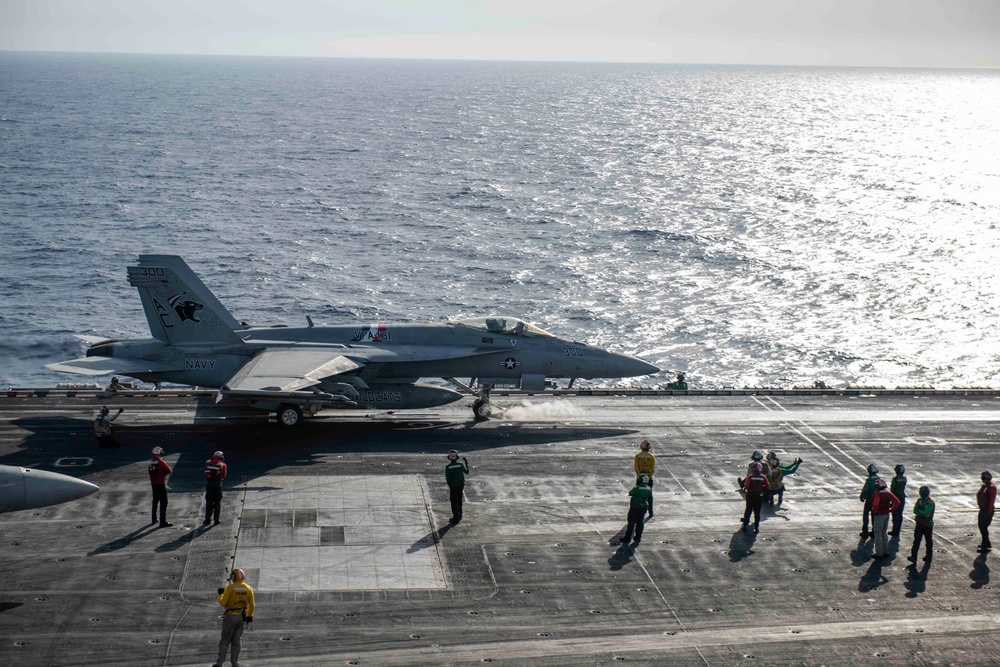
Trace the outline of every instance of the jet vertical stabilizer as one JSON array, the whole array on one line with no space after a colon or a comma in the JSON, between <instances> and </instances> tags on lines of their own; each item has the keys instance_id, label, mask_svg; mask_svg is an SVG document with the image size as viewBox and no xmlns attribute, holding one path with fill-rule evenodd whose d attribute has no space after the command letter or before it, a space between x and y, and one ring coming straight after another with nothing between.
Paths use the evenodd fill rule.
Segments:
<instances>
[{"instance_id":1,"label":"jet vertical stabilizer","mask_svg":"<svg viewBox=\"0 0 1000 667\"><path fill-rule=\"evenodd\" d=\"M233 331L241 326L180 257L167 255L140 255L139 265L128 267L129 283L138 290L152 335L167 344L178 345L197 343L241 343L242 339Z\"/></svg>"}]
</instances>

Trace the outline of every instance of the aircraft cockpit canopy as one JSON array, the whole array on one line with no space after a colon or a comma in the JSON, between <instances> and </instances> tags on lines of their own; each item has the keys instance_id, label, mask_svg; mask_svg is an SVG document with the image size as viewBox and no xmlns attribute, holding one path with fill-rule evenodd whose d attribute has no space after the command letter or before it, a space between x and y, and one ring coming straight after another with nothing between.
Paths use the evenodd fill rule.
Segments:
<instances>
[{"instance_id":1,"label":"aircraft cockpit canopy","mask_svg":"<svg viewBox=\"0 0 1000 667\"><path fill-rule=\"evenodd\" d=\"M456 323L490 333L509 335L514 335L554 337L551 333L515 317L501 316L489 316L482 318L474 318L461 320Z\"/></svg>"}]
</instances>

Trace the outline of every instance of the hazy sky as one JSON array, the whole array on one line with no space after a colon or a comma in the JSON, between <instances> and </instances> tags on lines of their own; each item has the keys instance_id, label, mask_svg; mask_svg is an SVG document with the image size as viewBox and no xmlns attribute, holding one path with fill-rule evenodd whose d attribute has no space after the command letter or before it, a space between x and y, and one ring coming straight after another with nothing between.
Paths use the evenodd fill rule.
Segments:
<instances>
[{"instance_id":1,"label":"hazy sky","mask_svg":"<svg viewBox=\"0 0 1000 667\"><path fill-rule=\"evenodd\" d=\"M0 0L0 50L22 50L515 60L572 60L630 62L973 67L1000 67L1000 0L331 0Z\"/></svg>"}]
</instances>

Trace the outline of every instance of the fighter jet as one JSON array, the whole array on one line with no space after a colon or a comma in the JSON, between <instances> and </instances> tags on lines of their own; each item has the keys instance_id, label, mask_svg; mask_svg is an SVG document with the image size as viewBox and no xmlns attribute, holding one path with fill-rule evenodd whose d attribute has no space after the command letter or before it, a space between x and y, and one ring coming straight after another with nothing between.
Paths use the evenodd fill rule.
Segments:
<instances>
[{"instance_id":1,"label":"fighter jet","mask_svg":"<svg viewBox=\"0 0 1000 667\"><path fill-rule=\"evenodd\" d=\"M50 506L81 498L99 490L98 486L73 477L52 472L12 466L0 465L0 513Z\"/></svg>"},{"instance_id":2,"label":"fighter jet","mask_svg":"<svg viewBox=\"0 0 1000 667\"><path fill-rule=\"evenodd\" d=\"M641 360L555 335L515 317L496 316L437 323L376 323L342 326L314 326L310 317L306 327L251 327L233 317L178 255L140 255L138 265L128 267L129 284L137 288L153 338L116 340L79 336L90 345L84 358L47 365L52 370L89 375L122 374L150 382L166 382L220 389L220 399L241 400L252 406L277 413L278 422L289 427L327 407L392 410L430 408L459 400L464 394L448 387L417 382L422 378L441 378L469 394L472 387L453 378L471 378L484 388L473 406L476 418L485 419L491 412L487 388L501 382L526 389L543 390L547 378L618 378L652 374L660 369Z\"/></svg>"}]
</instances>

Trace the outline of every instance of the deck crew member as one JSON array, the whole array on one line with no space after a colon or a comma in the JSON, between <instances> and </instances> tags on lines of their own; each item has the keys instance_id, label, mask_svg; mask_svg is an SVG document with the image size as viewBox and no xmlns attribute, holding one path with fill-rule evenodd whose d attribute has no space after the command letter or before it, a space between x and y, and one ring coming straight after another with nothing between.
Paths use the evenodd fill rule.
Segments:
<instances>
[{"instance_id":1,"label":"deck crew member","mask_svg":"<svg viewBox=\"0 0 1000 667\"><path fill-rule=\"evenodd\" d=\"M219 604L225 609L220 640L218 647L218 658L212 667L222 667L227 653L231 647L230 659L233 667L239 667L239 660L241 649L241 639L245 625L252 622L255 609L255 602L253 589L245 580L245 572L238 568L232 571L229 578L231 583L224 589L218 588Z\"/></svg>"},{"instance_id":2,"label":"deck crew member","mask_svg":"<svg viewBox=\"0 0 1000 667\"><path fill-rule=\"evenodd\" d=\"M873 558L881 558L888 557L888 539L887 530L890 514L900 503L899 499L891 493L884 479L879 478L876 483L877 490L872 500L872 525L874 533L874 551Z\"/></svg>"},{"instance_id":3,"label":"deck crew member","mask_svg":"<svg viewBox=\"0 0 1000 667\"><path fill-rule=\"evenodd\" d=\"M222 451L216 451L205 465L206 487L206 507L203 525L208 525L213 517L215 525L220 524L220 518L222 494L222 484L227 474L227 468Z\"/></svg>"},{"instance_id":4,"label":"deck crew member","mask_svg":"<svg viewBox=\"0 0 1000 667\"><path fill-rule=\"evenodd\" d=\"M122 408L118 408L117 414L111 415L107 406L102 406L99 415L95 418L94 425L94 431L96 436L100 439L110 438L114 431L112 424L122 413L125 410Z\"/></svg>"},{"instance_id":5,"label":"deck crew member","mask_svg":"<svg viewBox=\"0 0 1000 667\"><path fill-rule=\"evenodd\" d=\"M915 563L919 550L921 539L926 539L926 553L923 560L929 563L932 559L933 538L932 538L935 503L930 497L930 490L928 486L921 486L918 491L919 497L914 506L914 512L916 525L914 535L914 540L908 560Z\"/></svg>"},{"instance_id":6,"label":"deck crew member","mask_svg":"<svg viewBox=\"0 0 1000 667\"><path fill-rule=\"evenodd\" d=\"M864 503L863 512L863 528L859 535L864 539L873 535L869 530L869 520L871 516L872 504L874 496L877 490L878 472L878 467L874 464L870 464L867 469L868 475L863 487L859 496L859 500Z\"/></svg>"},{"instance_id":7,"label":"deck crew member","mask_svg":"<svg viewBox=\"0 0 1000 667\"><path fill-rule=\"evenodd\" d=\"M767 493L767 499L769 504L774 504L774 494L778 495L778 506L782 505L785 488L783 478L787 475L794 474L803 460L797 457L791 464L784 466L780 465L779 457L772 451L768 452L766 461L768 465L767 473L769 480L769 489Z\"/></svg>"},{"instance_id":8,"label":"deck crew member","mask_svg":"<svg viewBox=\"0 0 1000 667\"><path fill-rule=\"evenodd\" d=\"M754 533L759 533L760 514L764 495L769 488L769 480L765 473L763 464L758 460L751 465L751 470L743 483L746 496L746 504L742 522L742 531L747 532L751 511L754 516ZM761 452L754 452L755 456Z\"/></svg>"},{"instance_id":9,"label":"deck crew member","mask_svg":"<svg viewBox=\"0 0 1000 667\"><path fill-rule=\"evenodd\" d=\"M637 453L634 458L634 467L638 482L638 476L646 475L648 479L648 485L650 492L648 502L648 517L653 518L653 503L652 488L654 485L655 457L652 453L650 443L646 438L640 443L641 451Z\"/></svg>"},{"instance_id":10,"label":"deck crew member","mask_svg":"<svg viewBox=\"0 0 1000 667\"><path fill-rule=\"evenodd\" d=\"M631 540L634 531L636 544L640 543L644 527L644 518L652 497L652 493L649 487L649 476L640 474L636 482L636 486L629 491L630 505L627 517L627 525L626 532L621 542L622 545L627 545Z\"/></svg>"},{"instance_id":11,"label":"deck crew member","mask_svg":"<svg viewBox=\"0 0 1000 667\"><path fill-rule=\"evenodd\" d=\"M891 479L889 488L890 492L898 498L900 504L892 513L892 528L889 533L892 537L900 534L902 523L905 504L905 489L907 482L905 475L905 467L901 464L897 464L894 468L895 476Z\"/></svg>"},{"instance_id":12,"label":"deck crew member","mask_svg":"<svg viewBox=\"0 0 1000 667\"><path fill-rule=\"evenodd\" d=\"M124 388L120 382L119 376L114 376L111 381L111 383L107 386L106 391L108 393L114 394L120 391L124 390Z\"/></svg>"},{"instance_id":13,"label":"deck crew member","mask_svg":"<svg viewBox=\"0 0 1000 667\"><path fill-rule=\"evenodd\" d=\"M747 465L747 478L759 465L763 471L763 465L762 463L764 455L759 450L755 450L752 454L751 462ZM737 478L739 488L743 489L745 485L745 478Z\"/></svg>"},{"instance_id":14,"label":"deck crew member","mask_svg":"<svg viewBox=\"0 0 1000 667\"><path fill-rule=\"evenodd\" d=\"M993 519L995 508L996 488L992 481L992 475L988 470L981 473L982 485L977 495L977 500L979 509L978 518L978 524L981 535L981 543L977 548L978 552L987 552L991 550L991 544L989 534L989 527Z\"/></svg>"},{"instance_id":15,"label":"deck crew member","mask_svg":"<svg viewBox=\"0 0 1000 667\"><path fill-rule=\"evenodd\" d=\"M450 493L450 499L452 514L451 523L456 523L461 521L463 517L463 499L465 475L469 473L468 460L463 456L460 463L457 451L451 450L448 454L449 462L446 466L445 474Z\"/></svg>"},{"instance_id":16,"label":"deck crew member","mask_svg":"<svg viewBox=\"0 0 1000 667\"><path fill-rule=\"evenodd\" d=\"M152 491L152 524L157 524L157 509L159 505L159 527L169 527L174 525L166 521L166 510L168 502L166 484L166 477L173 472L171 467L162 457L164 453L163 447L155 446L152 451L153 456L148 465L148 469Z\"/></svg>"}]
</instances>

